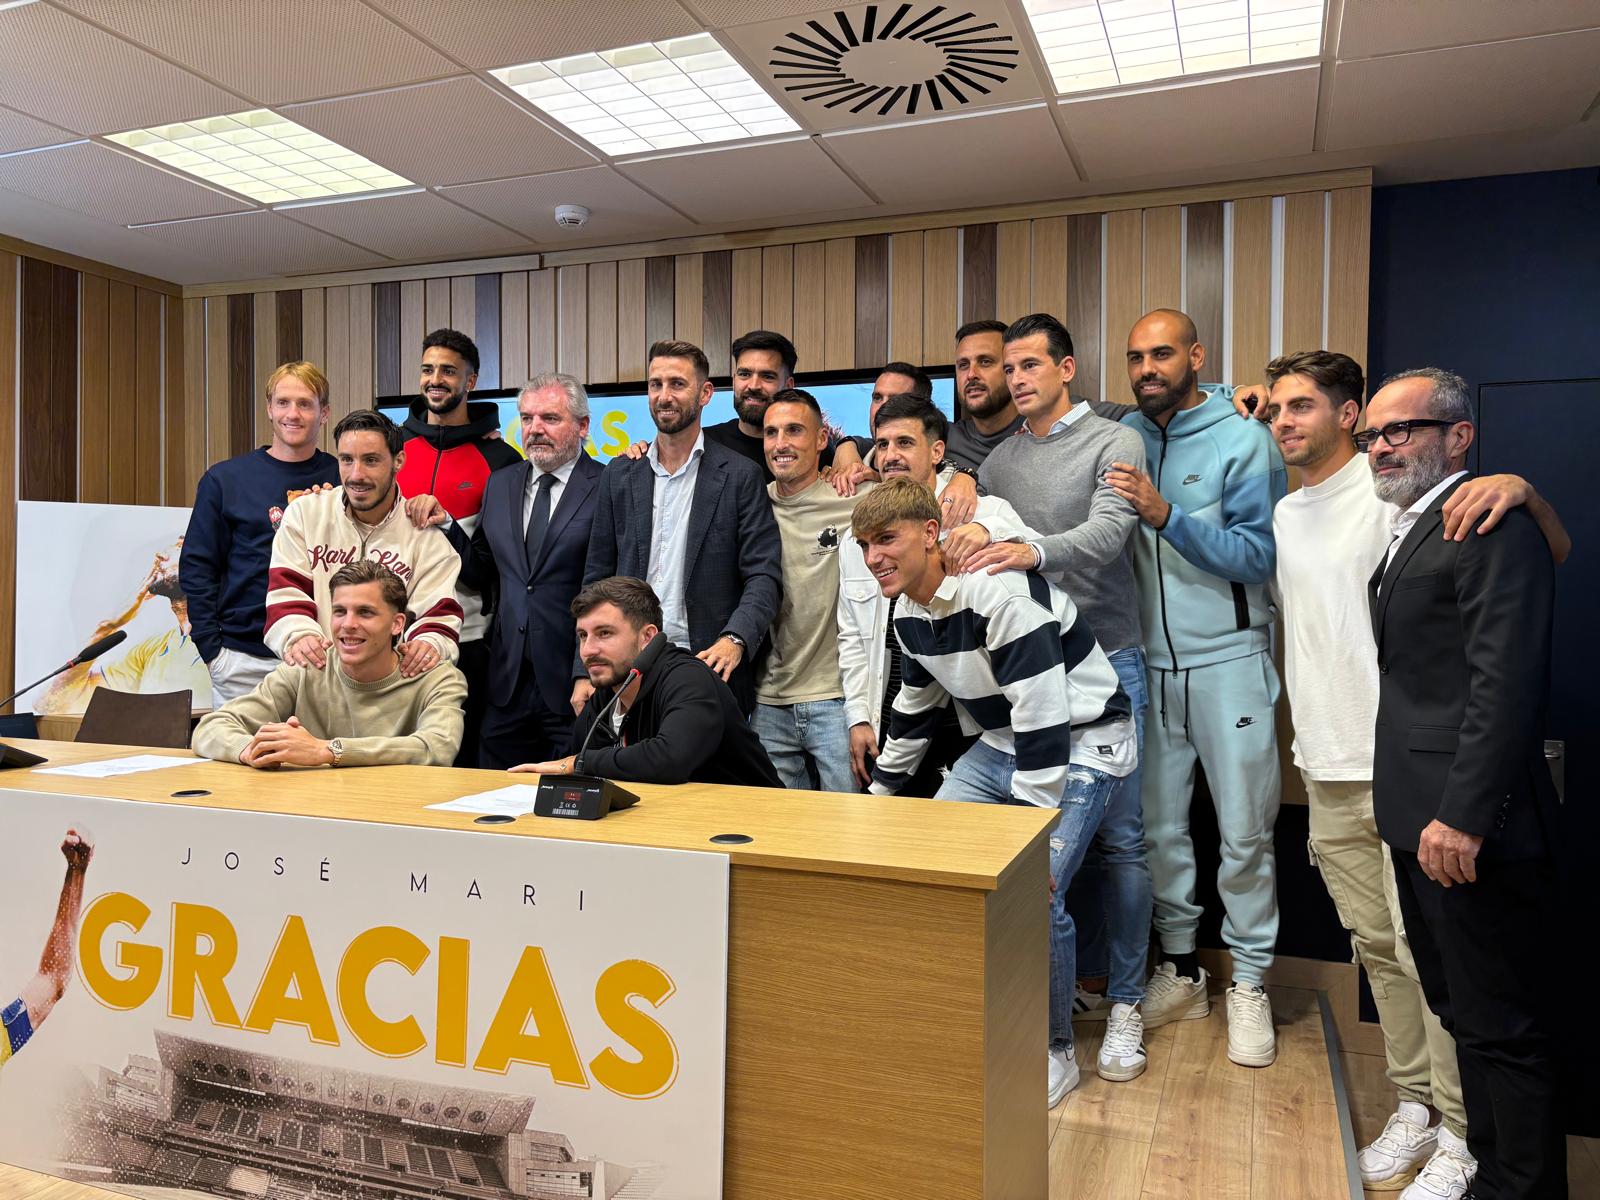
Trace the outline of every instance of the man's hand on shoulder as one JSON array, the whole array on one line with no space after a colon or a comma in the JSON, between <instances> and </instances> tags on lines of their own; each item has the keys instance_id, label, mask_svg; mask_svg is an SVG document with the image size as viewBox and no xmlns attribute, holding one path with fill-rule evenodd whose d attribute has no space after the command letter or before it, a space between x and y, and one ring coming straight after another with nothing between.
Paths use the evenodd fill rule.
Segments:
<instances>
[{"instance_id":1,"label":"man's hand on shoulder","mask_svg":"<svg viewBox=\"0 0 1600 1200\"><path fill-rule=\"evenodd\" d=\"M709 666L726 682L742 660L744 652L743 648L736 640L725 634L696 656Z\"/></svg>"},{"instance_id":2,"label":"man's hand on shoulder","mask_svg":"<svg viewBox=\"0 0 1600 1200\"><path fill-rule=\"evenodd\" d=\"M1115 461L1104 477L1105 484L1130 503L1143 521L1158 531L1164 529L1171 515L1171 505L1158 491L1148 473L1130 464Z\"/></svg>"},{"instance_id":3,"label":"man's hand on shoulder","mask_svg":"<svg viewBox=\"0 0 1600 1200\"><path fill-rule=\"evenodd\" d=\"M429 641L419 639L402 642L398 649L400 662L399 669L403 678L412 678L432 669L443 661L443 657L436 647Z\"/></svg>"},{"instance_id":4,"label":"man's hand on shoulder","mask_svg":"<svg viewBox=\"0 0 1600 1200\"><path fill-rule=\"evenodd\" d=\"M1462 542L1475 529L1480 534L1486 534L1497 526L1509 510L1526 505L1535 492L1527 481L1516 475L1503 474L1467 479L1461 483L1441 508L1444 519L1443 538Z\"/></svg>"},{"instance_id":5,"label":"man's hand on shoulder","mask_svg":"<svg viewBox=\"0 0 1600 1200\"><path fill-rule=\"evenodd\" d=\"M415 528L420 529L443 525L450 520L450 516L435 496L427 494L407 498L405 502L406 515Z\"/></svg>"},{"instance_id":6,"label":"man's hand on shoulder","mask_svg":"<svg viewBox=\"0 0 1600 1200\"><path fill-rule=\"evenodd\" d=\"M940 499L943 528L950 530L971 522L976 511L978 496L977 483L969 473L957 472L944 486Z\"/></svg>"},{"instance_id":7,"label":"man's hand on shoulder","mask_svg":"<svg viewBox=\"0 0 1600 1200\"><path fill-rule=\"evenodd\" d=\"M308 633L297 638L286 648L283 660L287 665L305 667L321 670L325 667L327 650L332 646L331 640L318 633Z\"/></svg>"},{"instance_id":8,"label":"man's hand on shoulder","mask_svg":"<svg viewBox=\"0 0 1600 1200\"><path fill-rule=\"evenodd\" d=\"M986 570L991 575L1008 570L1032 570L1040 565L1038 552L1030 544L1009 541L993 543L972 553L961 568L961 573L971 574Z\"/></svg>"},{"instance_id":9,"label":"man's hand on shoulder","mask_svg":"<svg viewBox=\"0 0 1600 1200\"><path fill-rule=\"evenodd\" d=\"M569 703L575 716L580 714L595 690L591 682L586 678L580 678L575 680Z\"/></svg>"}]
</instances>

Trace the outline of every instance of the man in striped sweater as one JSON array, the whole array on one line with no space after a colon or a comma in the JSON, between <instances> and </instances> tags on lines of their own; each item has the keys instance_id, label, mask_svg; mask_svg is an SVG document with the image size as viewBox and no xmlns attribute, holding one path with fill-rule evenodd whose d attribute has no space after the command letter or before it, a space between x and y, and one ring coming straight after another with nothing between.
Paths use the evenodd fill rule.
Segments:
<instances>
[{"instance_id":1,"label":"man in striped sweater","mask_svg":"<svg viewBox=\"0 0 1600 1200\"><path fill-rule=\"evenodd\" d=\"M1061 901L1116 789L1137 765L1137 746L1130 705L1114 669L1068 596L1035 572L948 574L939 543L940 507L927 487L910 479L889 479L857 504L852 531L885 597L899 597L892 628L902 651L902 685L889 715L888 738L873 770L872 793L892 794L916 771L937 728L939 710L948 697L981 732L978 741L957 761L935 798L1055 808L1062 814L1050 837L1051 900L1048 1101L1052 1108L1077 1084L1079 1074L1072 1050L1071 1012L1075 980L1075 928ZM1142 1045L1137 1037L1099 1070L1107 1078L1132 1079L1146 1066Z\"/></svg>"}]
</instances>

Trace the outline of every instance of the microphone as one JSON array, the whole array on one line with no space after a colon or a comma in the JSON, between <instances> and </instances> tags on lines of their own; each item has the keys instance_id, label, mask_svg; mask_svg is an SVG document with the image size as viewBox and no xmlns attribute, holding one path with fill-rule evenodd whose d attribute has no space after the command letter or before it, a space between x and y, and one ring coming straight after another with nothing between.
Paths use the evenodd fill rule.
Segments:
<instances>
[{"instance_id":1,"label":"microphone","mask_svg":"<svg viewBox=\"0 0 1600 1200\"><path fill-rule=\"evenodd\" d=\"M574 774L542 777L536 791L534 812L537 816L598 820L612 810L626 808L637 802L637 796L608 779L592 775ZM622 685L616 689L608 702L601 706L574 759L574 764L580 761L597 729L618 702L621 695L641 673L637 667L631 669Z\"/></svg>"},{"instance_id":2,"label":"microphone","mask_svg":"<svg viewBox=\"0 0 1600 1200\"><path fill-rule=\"evenodd\" d=\"M73 668L90 662L125 641L127 637L126 632L119 629L99 639L87 646L65 664L31 684L13 693L0 702L0 708L43 683Z\"/></svg>"},{"instance_id":3,"label":"microphone","mask_svg":"<svg viewBox=\"0 0 1600 1200\"><path fill-rule=\"evenodd\" d=\"M623 685L615 690L610 700L602 706L580 746L580 750L573 760L575 766L581 759L595 731L620 699L620 695L641 673L637 667L631 669Z\"/></svg>"}]
</instances>

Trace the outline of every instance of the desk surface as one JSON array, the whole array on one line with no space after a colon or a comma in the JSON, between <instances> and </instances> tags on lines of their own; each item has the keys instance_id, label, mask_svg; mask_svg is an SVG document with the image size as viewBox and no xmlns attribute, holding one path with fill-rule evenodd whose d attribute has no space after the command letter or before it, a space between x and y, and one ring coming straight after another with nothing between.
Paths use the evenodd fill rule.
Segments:
<instances>
[{"instance_id":1,"label":"desk surface","mask_svg":"<svg viewBox=\"0 0 1600 1200\"><path fill-rule=\"evenodd\" d=\"M504 825L476 825L471 814L432 810L428 805L536 778L489 771L404 766L262 772L233 763L208 763L103 779L54 776L33 769L0 771L0 789L101 797L471 831L489 836L525 836L727 853L733 864L992 890L1055 821L1054 809L695 784L676 786L628 785L641 796L638 804L597 822L527 816ZM189 752L79 743L7 739L59 766L146 752L191 759ZM713 845L710 836L741 832L754 840L744 845ZM206 788L208 797L174 799L173 791Z\"/></svg>"}]
</instances>

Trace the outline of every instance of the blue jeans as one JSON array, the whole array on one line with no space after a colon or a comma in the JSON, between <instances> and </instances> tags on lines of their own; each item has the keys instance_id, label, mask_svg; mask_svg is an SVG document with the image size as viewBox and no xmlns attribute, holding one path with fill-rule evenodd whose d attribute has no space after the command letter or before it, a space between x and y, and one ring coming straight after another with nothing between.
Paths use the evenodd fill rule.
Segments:
<instances>
[{"instance_id":1,"label":"blue jeans","mask_svg":"<svg viewBox=\"0 0 1600 1200\"><path fill-rule=\"evenodd\" d=\"M1076 976L1076 932L1073 919L1062 902L1105 813L1107 802L1118 780L1097 769L1081 765L1070 766L1058 821L1050 836L1050 869L1057 891L1050 904L1049 1033L1051 1049L1072 1047L1072 1006ZM1016 758L979 741L956 762L935 798L986 803L1019 804L1011 787L1016 768Z\"/></svg>"},{"instance_id":2,"label":"blue jeans","mask_svg":"<svg viewBox=\"0 0 1600 1200\"><path fill-rule=\"evenodd\" d=\"M1107 997L1114 1002L1133 1004L1142 1002L1148 969L1149 938L1152 921L1152 881L1145 844L1141 786L1142 765L1116 783L1103 822L1066 897L1067 907L1075 916L1079 933L1079 968L1083 979L1108 978ZM1133 708L1141 765L1143 760L1145 712L1148 706L1147 673L1143 648L1135 645L1107 655Z\"/></svg>"},{"instance_id":3,"label":"blue jeans","mask_svg":"<svg viewBox=\"0 0 1600 1200\"><path fill-rule=\"evenodd\" d=\"M752 726L785 786L795 789L850 793L859 792L851 771L849 738L843 699L838 698L790 705L757 704Z\"/></svg>"}]
</instances>

